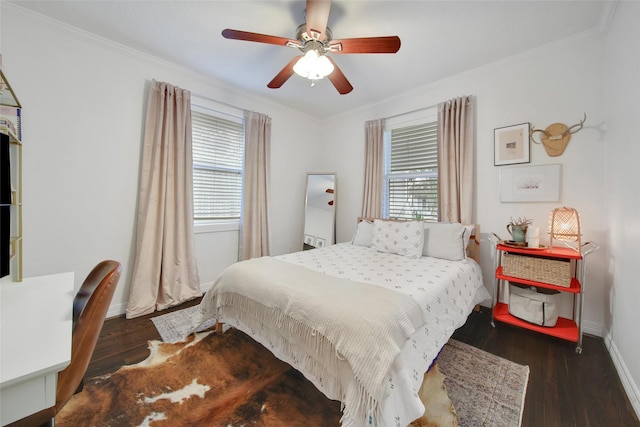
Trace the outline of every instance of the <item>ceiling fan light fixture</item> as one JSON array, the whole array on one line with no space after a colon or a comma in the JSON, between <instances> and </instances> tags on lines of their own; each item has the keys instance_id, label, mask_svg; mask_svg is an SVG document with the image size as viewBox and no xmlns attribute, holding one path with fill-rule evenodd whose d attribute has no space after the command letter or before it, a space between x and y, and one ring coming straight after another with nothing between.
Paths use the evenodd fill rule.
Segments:
<instances>
[{"instance_id":1,"label":"ceiling fan light fixture","mask_svg":"<svg viewBox=\"0 0 640 427\"><path fill-rule=\"evenodd\" d=\"M299 59L293 67L293 71L300 76L312 80L318 80L323 78L330 74L334 71L334 66L325 55L318 55L318 52L314 49L309 49L302 58Z\"/></svg>"},{"instance_id":2,"label":"ceiling fan light fixture","mask_svg":"<svg viewBox=\"0 0 640 427\"><path fill-rule=\"evenodd\" d=\"M316 80L329 76L330 82L341 95L351 93L353 87L333 58L324 55L328 53L343 54L389 54L396 53L400 48L400 40L399 36L364 37L333 40L331 29L327 26L331 4L331 0L306 0L305 22L297 27L295 39L231 29L223 29L222 34L223 38L262 43L298 49L303 55L291 59L266 86L271 89L279 88L295 74L311 81L311 86L315 85Z\"/></svg>"}]
</instances>

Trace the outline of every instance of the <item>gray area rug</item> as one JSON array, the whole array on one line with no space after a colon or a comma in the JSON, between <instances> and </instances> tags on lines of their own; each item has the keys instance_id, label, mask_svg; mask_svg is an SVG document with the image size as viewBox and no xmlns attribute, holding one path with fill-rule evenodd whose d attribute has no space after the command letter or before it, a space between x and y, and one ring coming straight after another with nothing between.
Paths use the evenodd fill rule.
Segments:
<instances>
[{"instance_id":1,"label":"gray area rug","mask_svg":"<svg viewBox=\"0 0 640 427\"><path fill-rule=\"evenodd\" d=\"M163 341L170 343L174 343L182 341L192 332L200 317L199 312L199 306L197 305L151 318ZM215 325L215 319L211 319L197 329L197 333Z\"/></svg>"},{"instance_id":2,"label":"gray area rug","mask_svg":"<svg viewBox=\"0 0 640 427\"><path fill-rule=\"evenodd\" d=\"M455 340L451 339L444 347L438 358L439 369L445 376L445 385L458 417L459 426L466 427L486 426L497 427L516 427L521 425L522 414L529 375L529 368ZM199 307L195 306L156 317L151 319L165 342L177 342L183 340L194 326ZM213 325L214 320L198 329L202 330Z\"/></svg>"},{"instance_id":3,"label":"gray area rug","mask_svg":"<svg viewBox=\"0 0 640 427\"><path fill-rule=\"evenodd\" d=\"M445 378L444 382L459 419L459 425L467 427L484 426L520 426L529 374L529 367L518 364L450 338L438 358L439 367Z\"/></svg>"}]
</instances>

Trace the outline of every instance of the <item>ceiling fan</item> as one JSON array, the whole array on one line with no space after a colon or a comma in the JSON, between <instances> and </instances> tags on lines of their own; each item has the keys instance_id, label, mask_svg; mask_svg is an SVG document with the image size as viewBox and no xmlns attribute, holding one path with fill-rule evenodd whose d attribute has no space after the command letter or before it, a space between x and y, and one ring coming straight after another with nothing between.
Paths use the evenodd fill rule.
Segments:
<instances>
[{"instance_id":1,"label":"ceiling fan","mask_svg":"<svg viewBox=\"0 0 640 427\"><path fill-rule=\"evenodd\" d=\"M331 4L331 0L306 0L306 22L298 27L295 40L281 37L230 29L222 30L222 36L228 39L242 40L296 48L300 50L303 54L292 59L268 84L269 88L279 88L295 73L311 80L311 85L315 86L315 81L326 76L342 96L352 91L353 87L332 58L326 54L396 53L400 47L401 42L398 36L370 37L363 38L333 39L331 31L327 25Z\"/></svg>"}]
</instances>

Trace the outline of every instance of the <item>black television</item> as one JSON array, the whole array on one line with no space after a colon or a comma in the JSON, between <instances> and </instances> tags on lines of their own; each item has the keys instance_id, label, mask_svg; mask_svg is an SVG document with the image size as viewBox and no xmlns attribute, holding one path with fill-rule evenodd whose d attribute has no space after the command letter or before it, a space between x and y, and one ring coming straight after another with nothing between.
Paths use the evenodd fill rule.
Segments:
<instances>
[{"instance_id":1,"label":"black television","mask_svg":"<svg viewBox=\"0 0 640 427\"><path fill-rule=\"evenodd\" d=\"M10 143L8 135L0 133L0 277L4 277L10 274L11 243L10 239L11 223L11 182L10 159Z\"/></svg>"}]
</instances>

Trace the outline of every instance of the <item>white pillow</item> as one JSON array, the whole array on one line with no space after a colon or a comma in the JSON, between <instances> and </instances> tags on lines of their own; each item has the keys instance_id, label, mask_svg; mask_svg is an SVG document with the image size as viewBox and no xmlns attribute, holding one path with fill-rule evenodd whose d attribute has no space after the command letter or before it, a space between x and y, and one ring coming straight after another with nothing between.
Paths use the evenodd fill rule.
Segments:
<instances>
[{"instance_id":1,"label":"white pillow","mask_svg":"<svg viewBox=\"0 0 640 427\"><path fill-rule=\"evenodd\" d=\"M396 254L413 258L421 258L425 240L423 223L418 221L387 221L375 219L374 221L372 247L380 252Z\"/></svg>"},{"instance_id":2,"label":"white pillow","mask_svg":"<svg viewBox=\"0 0 640 427\"><path fill-rule=\"evenodd\" d=\"M374 224L370 221L362 221L357 224L357 228L352 239L352 245L356 245L360 246L371 247L372 245L373 233Z\"/></svg>"},{"instance_id":3,"label":"white pillow","mask_svg":"<svg viewBox=\"0 0 640 427\"><path fill-rule=\"evenodd\" d=\"M465 227L458 223L424 223L424 240L423 255L426 256L456 261L466 259L466 245L464 241Z\"/></svg>"}]
</instances>

